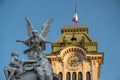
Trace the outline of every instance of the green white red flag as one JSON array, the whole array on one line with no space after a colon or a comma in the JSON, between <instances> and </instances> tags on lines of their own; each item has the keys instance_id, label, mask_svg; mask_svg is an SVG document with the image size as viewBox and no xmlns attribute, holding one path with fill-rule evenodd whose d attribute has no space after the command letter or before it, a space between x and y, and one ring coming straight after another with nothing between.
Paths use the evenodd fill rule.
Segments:
<instances>
[{"instance_id":1,"label":"green white red flag","mask_svg":"<svg viewBox=\"0 0 120 80\"><path fill-rule=\"evenodd\" d=\"M76 8L74 14L72 21L76 23L78 23L78 16Z\"/></svg>"}]
</instances>

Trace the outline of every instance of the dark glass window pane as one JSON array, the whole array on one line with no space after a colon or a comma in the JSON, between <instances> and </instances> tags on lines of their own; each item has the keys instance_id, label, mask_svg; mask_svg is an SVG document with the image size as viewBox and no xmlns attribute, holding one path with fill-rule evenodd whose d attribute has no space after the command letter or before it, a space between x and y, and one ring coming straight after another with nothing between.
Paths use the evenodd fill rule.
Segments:
<instances>
[{"instance_id":1,"label":"dark glass window pane","mask_svg":"<svg viewBox=\"0 0 120 80\"><path fill-rule=\"evenodd\" d=\"M86 80L91 80L91 77L90 72L87 72L86 75Z\"/></svg>"},{"instance_id":2,"label":"dark glass window pane","mask_svg":"<svg viewBox=\"0 0 120 80\"><path fill-rule=\"evenodd\" d=\"M79 72L78 75L78 80L82 80L82 72Z\"/></svg>"},{"instance_id":3,"label":"dark glass window pane","mask_svg":"<svg viewBox=\"0 0 120 80\"><path fill-rule=\"evenodd\" d=\"M76 80L76 73L74 71L72 75L72 80Z\"/></svg>"},{"instance_id":4,"label":"dark glass window pane","mask_svg":"<svg viewBox=\"0 0 120 80\"><path fill-rule=\"evenodd\" d=\"M67 72L66 76L66 80L71 80L71 76L70 72Z\"/></svg>"},{"instance_id":5,"label":"dark glass window pane","mask_svg":"<svg viewBox=\"0 0 120 80\"><path fill-rule=\"evenodd\" d=\"M64 80L62 79L63 77L63 76L62 72L60 72L58 78L60 80Z\"/></svg>"}]
</instances>

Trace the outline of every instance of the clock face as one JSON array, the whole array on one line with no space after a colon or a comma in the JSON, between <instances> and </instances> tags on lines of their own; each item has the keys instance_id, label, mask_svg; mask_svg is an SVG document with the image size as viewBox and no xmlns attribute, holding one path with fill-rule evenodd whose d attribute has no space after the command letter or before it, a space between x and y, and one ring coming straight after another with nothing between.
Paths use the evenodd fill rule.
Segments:
<instances>
[{"instance_id":1,"label":"clock face","mask_svg":"<svg viewBox=\"0 0 120 80\"><path fill-rule=\"evenodd\" d=\"M71 55L68 59L67 61L69 66L72 67L76 67L80 65L83 59L82 60L82 56L78 55Z\"/></svg>"}]
</instances>

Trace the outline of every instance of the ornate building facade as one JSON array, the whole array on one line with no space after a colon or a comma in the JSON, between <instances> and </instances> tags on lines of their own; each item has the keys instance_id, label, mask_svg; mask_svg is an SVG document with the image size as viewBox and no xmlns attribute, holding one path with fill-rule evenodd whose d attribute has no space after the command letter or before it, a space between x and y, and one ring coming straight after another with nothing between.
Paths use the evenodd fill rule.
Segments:
<instances>
[{"instance_id":1,"label":"ornate building facade","mask_svg":"<svg viewBox=\"0 0 120 80\"><path fill-rule=\"evenodd\" d=\"M98 80L98 79L100 76L100 72L101 64L103 64L103 56L104 58L103 52L98 52L98 43L93 40L89 35L87 26L83 25L78 25L76 26L64 26L61 30L61 35L58 39L57 41L52 44L52 50L51 54L47 54L47 58L48 58L52 66L53 70L53 71L57 76L58 74L58 80ZM55 78L53 79L55 80Z\"/></svg>"}]
</instances>

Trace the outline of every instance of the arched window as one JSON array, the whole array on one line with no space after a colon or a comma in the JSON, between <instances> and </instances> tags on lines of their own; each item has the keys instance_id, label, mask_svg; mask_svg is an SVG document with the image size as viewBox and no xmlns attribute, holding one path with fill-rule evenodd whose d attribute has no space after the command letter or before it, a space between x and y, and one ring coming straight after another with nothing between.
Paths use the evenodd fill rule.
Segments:
<instances>
[{"instance_id":1,"label":"arched window","mask_svg":"<svg viewBox=\"0 0 120 80\"><path fill-rule=\"evenodd\" d=\"M71 80L71 76L70 72L67 72L66 76L66 80Z\"/></svg>"},{"instance_id":2,"label":"arched window","mask_svg":"<svg viewBox=\"0 0 120 80\"><path fill-rule=\"evenodd\" d=\"M72 80L76 80L76 72L73 72L72 76Z\"/></svg>"},{"instance_id":3,"label":"arched window","mask_svg":"<svg viewBox=\"0 0 120 80\"><path fill-rule=\"evenodd\" d=\"M83 80L82 77L83 79L82 75L82 72L79 72L78 75L78 80Z\"/></svg>"},{"instance_id":4,"label":"arched window","mask_svg":"<svg viewBox=\"0 0 120 80\"><path fill-rule=\"evenodd\" d=\"M91 76L90 72L87 72L86 75L86 80L91 80Z\"/></svg>"},{"instance_id":5,"label":"arched window","mask_svg":"<svg viewBox=\"0 0 120 80\"><path fill-rule=\"evenodd\" d=\"M59 74L58 79L60 80L64 80L62 79L63 77L63 76L62 72L59 72Z\"/></svg>"}]
</instances>

